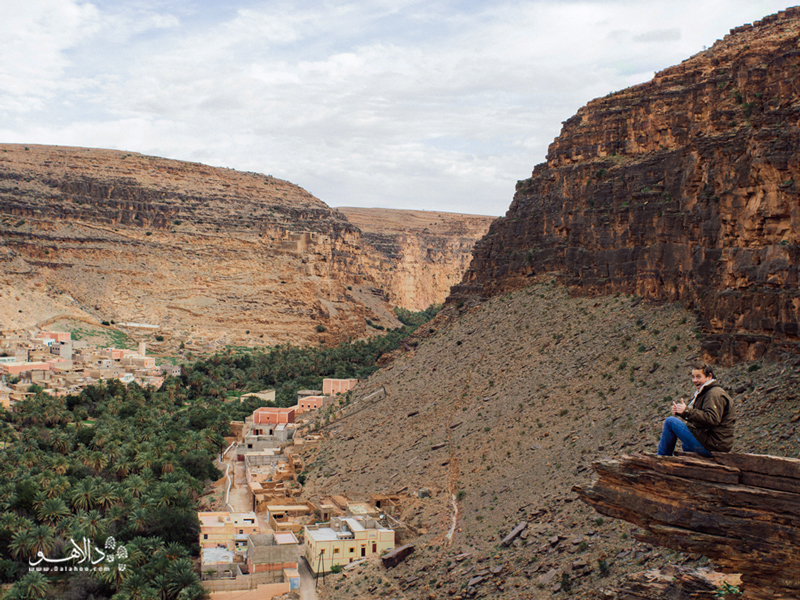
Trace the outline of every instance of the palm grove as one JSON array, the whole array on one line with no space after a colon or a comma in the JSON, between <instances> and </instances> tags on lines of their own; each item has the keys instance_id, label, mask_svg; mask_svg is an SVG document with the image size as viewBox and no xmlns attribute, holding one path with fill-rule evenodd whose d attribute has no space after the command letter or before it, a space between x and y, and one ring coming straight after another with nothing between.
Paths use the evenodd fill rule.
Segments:
<instances>
[{"instance_id":1,"label":"palm grove","mask_svg":"<svg viewBox=\"0 0 800 600\"><path fill-rule=\"evenodd\" d=\"M230 396L275 386L278 406L294 405L298 388L319 388L323 377L367 377L380 355L395 349L414 329L436 315L436 307L420 313L397 311L404 325L381 336L328 348L301 348L283 345L267 351L218 354L185 367L181 378L169 378L159 390L113 381L90 386L77 395L55 398L32 386L34 395L17 404L13 412L6 412L0 425L0 509L0 581L13 584L5 598L10 600L51 597L73 599L88 598L190 600L206 596L191 558L199 555L197 506L206 484L223 476L212 462L223 447L231 420L242 420L256 408L269 404L256 399L225 402ZM126 568L46 573L30 570L31 559L42 555L55 560L69 557L75 540L87 539L100 548L110 536L127 550Z\"/></svg>"}]
</instances>

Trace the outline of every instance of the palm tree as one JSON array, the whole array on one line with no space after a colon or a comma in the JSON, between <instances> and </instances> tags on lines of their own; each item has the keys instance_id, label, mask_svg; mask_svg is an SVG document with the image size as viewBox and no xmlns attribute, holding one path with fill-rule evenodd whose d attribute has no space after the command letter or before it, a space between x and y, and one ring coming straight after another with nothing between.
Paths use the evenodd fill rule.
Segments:
<instances>
[{"instance_id":1,"label":"palm tree","mask_svg":"<svg viewBox=\"0 0 800 600\"><path fill-rule=\"evenodd\" d=\"M134 573L122 584L122 592L127 593L129 600L155 600L157 591L149 585L148 579L140 573Z\"/></svg>"},{"instance_id":2,"label":"palm tree","mask_svg":"<svg viewBox=\"0 0 800 600\"><path fill-rule=\"evenodd\" d=\"M124 485L127 490L131 492L134 497L139 497L145 492L147 488L146 484L144 480L141 476L137 475L132 475L125 480Z\"/></svg>"},{"instance_id":3,"label":"palm tree","mask_svg":"<svg viewBox=\"0 0 800 600\"><path fill-rule=\"evenodd\" d=\"M188 588L198 583L198 577L194 571L191 561L186 558L182 558L173 562L168 569L167 574L167 591L170 598L177 598L179 593L185 588Z\"/></svg>"},{"instance_id":4,"label":"palm tree","mask_svg":"<svg viewBox=\"0 0 800 600\"><path fill-rule=\"evenodd\" d=\"M167 600L169 593L168 591L169 581L166 574L162 573L158 573L152 580L154 586L156 590L157 594L159 600Z\"/></svg>"},{"instance_id":5,"label":"palm tree","mask_svg":"<svg viewBox=\"0 0 800 600\"><path fill-rule=\"evenodd\" d=\"M97 503L102 509L107 509L119 500L119 496L113 484L109 482L102 482L97 488Z\"/></svg>"},{"instance_id":6,"label":"palm tree","mask_svg":"<svg viewBox=\"0 0 800 600\"><path fill-rule=\"evenodd\" d=\"M103 536L107 528L107 523L100 512L93 509L81 515L81 523L89 534L90 538L95 539Z\"/></svg>"},{"instance_id":7,"label":"palm tree","mask_svg":"<svg viewBox=\"0 0 800 600\"><path fill-rule=\"evenodd\" d=\"M29 558L34 556L32 549L36 543L36 540L31 530L27 528L21 528L12 534L12 537L8 547L13 557L17 559L22 559Z\"/></svg>"},{"instance_id":8,"label":"palm tree","mask_svg":"<svg viewBox=\"0 0 800 600\"><path fill-rule=\"evenodd\" d=\"M63 496L70 488L70 483L68 479L62 475L58 475L51 480L48 487L43 491L48 498L54 498Z\"/></svg>"},{"instance_id":9,"label":"palm tree","mask_svg":"<svg viewBox=\"0 0 800 600\"><path fill-rule=\"evenodd\" d=\"M95 506L96 501L97 487L94 481L90 479L84 479L80 481L73 487L71 499L73 507L83 510L87 510Z\"/></svg>"},{"instance_id":10,"label":"palm tree","mask_svg":"<svg viewBox=\"0 0 800 600\"><path fill-rule=\"evenodd\" d=\"M130 462L126 460L121 460L114 463L114 466L112 470L117 477L121 480L126 478L134 465Z\"/></svg>"},{"instance_id":11,"label":"palm tree","mask_svg":"<svg viewBox=\"0 0 800 600\"><path fill-rule=\"evenodd\" d=\"M70 512L64 501L59 497L54 498L48 498L41 504L37 510L37 517L40 521L49 525L54 525L65 517L70 515Z\"/></svg>"},{"instance_id":12,"label":"palm tree","mask_svg":"<svg viewBox=\"0 0 800 600\"><path fill-rule=\"evenodd\" d=\"M151 469L154 461L154 456L152 452L139 452L136 456L135 461L137 466L140 470Z\"/></svg>"},{"instance_id":13,"label":"palm tree","mask_svg":"<svg viewBox=\"0 0 800 600\"><path fill-rule=\"evenodd\" d=\"M128 525L134 532L139 533L143 532L147 527L149 523L148 511L143 508L138 508L131 511L128 517Z\"/></svg>"},{"instance_id":14,"label":"palm tree","mask_svg":"<svg viewBox=\"0 0 800 600\"><path fill-rule=\"evenodd\" d=\"M23 578L14 584L4 597L4 600L32 600L45 597L51 586L44 575L36 571L29 571Z\"/></svg>"},{"instance_id":15,"label":"palm tree","mask_svg":"<svg viewBox=\"0 0 800 600\"><path fill-rule=\"evenodd\" d=\"M51 436L51 445L53 449L57 452L61 454L66 454L70 450L72 446L72 442L66 434L59 432L54 432Z\"/></svg>"},{"instance_id":16,"label":"palm tree","mask_svg":"<svg viewBox=\"0 0 800 600\"><path fill-rule=\"evenodd\" d=\"M50 525L44 524L37 524L31 531L34 541L31 551L35 556L39 551L46 555L50 553L55 548L56 542L53 529Z\"/></svg>"},{"instance_id":17,"label":"palm tree","mask_svg":"<svg viewBox=\"0 0 800 600\"><path fill-rule=\"evenodd\" d=\"M94 451L89 453L89 464L86 466L90 466L96 473L100 473L108 464L108 460L104 453L99 451Z\"/></svg>"},{"instance_id":18,"label":"palm tree","mask_svg":"<svg viewBox=\"0 0 800 600\"><path fill-rule=\"evenodd\" d=\"M69 461L66 457L62 456L57 456L51 463L51 467L54 472L58 475L64 475L68 470L70 465Z\"/></svg>"}]
</instances>

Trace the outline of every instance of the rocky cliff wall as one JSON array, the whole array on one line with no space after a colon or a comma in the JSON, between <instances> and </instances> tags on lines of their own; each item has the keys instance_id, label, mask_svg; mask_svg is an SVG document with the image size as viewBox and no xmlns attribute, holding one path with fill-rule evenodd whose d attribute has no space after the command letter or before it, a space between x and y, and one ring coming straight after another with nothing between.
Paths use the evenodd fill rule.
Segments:
<instances>
[{"instance_id":1,"label":"rocky cliff wall","mask_svg":"<svg viewBox=\"0 0 800 600\"><path fill-rule=\"evenodd\" d=\"M361 233L342 216L299 187L273 177L116 151L42 146L0 145L0 279L5 296L16 299L11 310L0 310L2 329L29 326L60 313L84 312L104 320L157 324L167 338L212 346L334 342L371 333L365 319L387 327L399 325L377 285L362 266Z\"/></svg>"},{"instance_id":2,"label":"rocky cliff wall","mask_svg":"<svg viewBox=\"0 0 800 600\"><path fill-rule=\"evenodd\" d=\"M471 260L474 245L487 231L495 217L457 214L444 212L342 207L338 209L354 225L360 229L366 249L362 259L365 270L386 293L391 304L412 310L423 310L432 304L444 302L451 287L460 281Z\"/></svg>"},{"instance_id":3,"label":"rocky cliff wall","mask_svg":"<svg viewBox=\"0 0 800 600\"><path fill-rule=\"evenodd\" d=\"M550 147L546 163L536 166L531 178L520 182L506 217L497 220L476 247L473 260L461 284L452 290L451 301L486 296L525 285L533 279L554 277L579 293L634 293L656 300L679 300L697 313L704 335L704 352L725 361L750 359L787 350L798 351L800 232L800 162L797 151L800 141L800 9L794 8L734 30L707 50L656 75L652 81L592 101L566 122L560 135Z\"/></svg>"}]
</instances>

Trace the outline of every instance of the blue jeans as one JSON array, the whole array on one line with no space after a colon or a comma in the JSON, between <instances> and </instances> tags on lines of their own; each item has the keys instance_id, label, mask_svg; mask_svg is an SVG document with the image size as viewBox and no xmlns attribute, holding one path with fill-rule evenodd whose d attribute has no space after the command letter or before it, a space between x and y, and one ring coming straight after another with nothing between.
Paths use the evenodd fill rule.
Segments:
<instances>
[{"instance_id":1,"label":"blue jeans","mask_svg":"<svg viewBox=\"0 0 800 600\"><path fill-rule=\"evenodd\" d=\"M663 427L660 441L658 447L657 454L664 456L671 456L675 448L676 442L679 438L682 443L682 447L684 452L696 453L704 457L712 457L712 454L702 446L698 440L693 435L684 421L678 417L674 416L666 417Z\"/></svg>"}]
</instances>

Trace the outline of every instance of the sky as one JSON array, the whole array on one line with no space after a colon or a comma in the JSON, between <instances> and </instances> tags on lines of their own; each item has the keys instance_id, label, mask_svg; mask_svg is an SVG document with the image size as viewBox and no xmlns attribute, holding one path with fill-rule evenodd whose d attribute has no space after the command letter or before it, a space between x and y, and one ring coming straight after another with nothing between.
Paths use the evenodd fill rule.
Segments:
<instances>
[{"instance_id":1,"label":"sky","mask_svg":"<svg viewBox=\"0 0 800 600\"><path fill-rule=\"evenodd\" d=\"M707 48L734 28L792 5L768 0L460 0L259 1L233 0L99 0L0 0L0 142L110 148L273 175L301 186L329 205L431 210L502 216L511 202L517 180L528 178L567 119L591 99L651 79L655 73Z\"/></svg>"}]
</instances>

